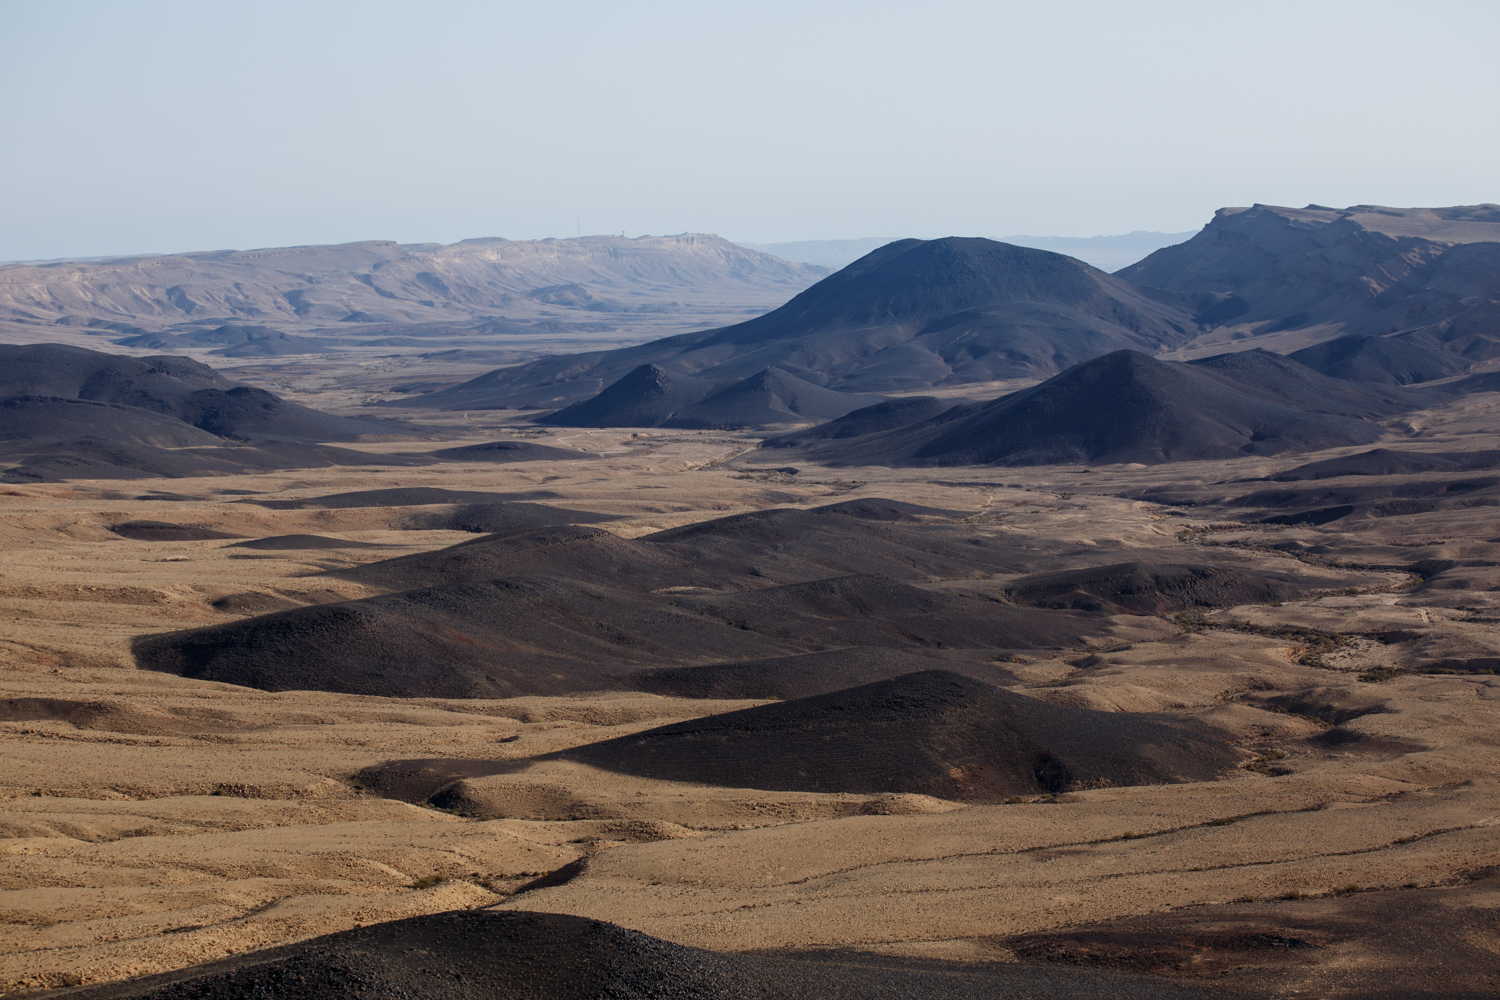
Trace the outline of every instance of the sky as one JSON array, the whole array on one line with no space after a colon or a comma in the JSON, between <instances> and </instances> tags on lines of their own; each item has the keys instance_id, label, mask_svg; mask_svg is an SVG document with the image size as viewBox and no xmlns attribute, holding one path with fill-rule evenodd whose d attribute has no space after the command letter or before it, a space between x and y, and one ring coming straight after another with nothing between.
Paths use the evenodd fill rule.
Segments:
<instances>
[{"instance_id":1,"label":"sky","mask_svg":"<svg viewBox=\"0 0 1500 1000\"><path fill-rule=\"evenodd\" d=\"M708 232L756 243L869 236L1056 235L1196 230L1222 205L1442 205L1499 202L1500 4L1492 2L1149 2L740 2L360 2L0 0L0 261L371 240L450 243L464 238Z\"/></svg>"}]
</instances>

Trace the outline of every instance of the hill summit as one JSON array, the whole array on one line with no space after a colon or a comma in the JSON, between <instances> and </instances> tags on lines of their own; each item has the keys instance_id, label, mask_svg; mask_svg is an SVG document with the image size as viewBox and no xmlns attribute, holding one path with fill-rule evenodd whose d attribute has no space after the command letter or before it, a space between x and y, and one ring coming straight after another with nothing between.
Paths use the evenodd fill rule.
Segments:
<instances>
[{"instance_id":1,"label":"hill summit","mask_svg":"<svg viewBox=\"0 0 1500 1000\"><path fill-rule=\"evenodd\" d=\"M642 365L653 364L696 379L745 379L770 367L832 391L866 393L1050 375L1078 362L1124 347L1152 352L1187 342L1197 329L1173 296L1153 295L1068 256L982 239L956 237L933 240L902 240L881 247L765 315L734 326L686 334L620 350L555 357L489 373L464 384L401 403L452 408L560 407L594 395Z\"/></svg>"}]
</instances>

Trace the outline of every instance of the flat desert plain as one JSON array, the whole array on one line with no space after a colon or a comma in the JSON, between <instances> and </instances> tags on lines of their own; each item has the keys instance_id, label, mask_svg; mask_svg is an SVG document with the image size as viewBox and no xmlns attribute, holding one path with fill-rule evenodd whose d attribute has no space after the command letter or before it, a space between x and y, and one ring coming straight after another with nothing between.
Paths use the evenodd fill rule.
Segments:
<instances>
[{"instance_id":1,"label":"flat desert plain","mask_svg":"<svg viewBox=\"0 0 1500 1000\"><path fill-rule=\"evenodd\" d=\"M536 429L501 414L430 414L460 434L443 448L516 437L600 456L563 462L320 469L214 478L1 486L0 703L3 887L0 891L0 993L111 983L401 917L487 907L591 916L685 945L730 952L861 954L940 963L1038 963L1149 974L1254 995L1491 995L1500 984L1500 696L1498 610L1500 522L1491 506L1455 507L1321 525L1248 523L1234 498L1275 484L1249 482L1298 465L1368 449L1151 467L889 469L784 465L746 433ZM943 512L942 522L1057 566L1208 562L1317 582L1283 602L1152 614L1097 614L1077 641L982 660L1012 691L1070 707L1145 714L1228 741L1238 762L1213 781L1085 789L982 804L915 793L778 791L641 778L550 754L768 701L677 698L626 690L508 698L402 698L242 687L137 668L135 638L385 593L336 571L474 539L465 532L402 528L414 508L264 506L256 502L415 486L515 494L541 504L615 517L594 526L626 539L743 512L879 498ZM1399 449L1449 452L1499 448L1500 395L1486 394L1415 418ZM921 581L926 590L1001 599L1019 573ZM224 536L174 541L125 537L111 527L145 519ZM318 548L250 547L240 541L295 534L329 538ZM933 667L978 662L972 651L926 648ZM1414 480L1365 476L1332 482L1360 487ZM371 452L412 452L408 442L350 445Z\"/></svg>"}]
</instances>

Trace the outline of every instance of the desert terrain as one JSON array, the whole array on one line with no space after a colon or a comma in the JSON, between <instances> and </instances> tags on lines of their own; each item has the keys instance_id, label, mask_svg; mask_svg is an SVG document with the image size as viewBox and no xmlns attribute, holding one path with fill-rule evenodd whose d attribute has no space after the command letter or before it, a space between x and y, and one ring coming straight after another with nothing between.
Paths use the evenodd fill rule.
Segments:
<instances>
[{"instance_id":1,"label":"desert terrain","mask_svg":"<svg viewBox=\"0 0 1500 1000\"><path fill-rule=\"evenodd\" d=\"M1493 576L1500 528L1484 508L1363 520L1356 528L1230 524L1222 506L1187 507L1133 498L1163 487L1249 493L1242 482L1305 462L1256 458L1147 468L956 470L773 468L752 462L755 437L711 432L556 429L528 439L601 456L581 461L407 469L343 468L211 478L6 486L5 653L5 992L98 983L172 970L313 936L421 914L487 907L591 916L680 944L727 952L845 951L961 963L1034 961L1327 994L1389 982L1491 990L1497 966L1493 861L1500 843ZM1220 780L1017 796L1011 804L968 803L914 793L776 792L637 777L543 755L766 701L683 698L622 691L472 700L266 691L136 669L133 638L226 622L260 611L361 598L380 592L327 573L468 540L469 533L394 528L398 507L271 509L245 499L294 499L418 484L458 491L549 494L533 503L614 516L599 528L626 539L743 512L879 498L950 513L941 519L1014 548L1128 560L1229 561L1240 568L1319 575L1321 592L1277 603L1163 616L1120 614L1064 648L1009 655L1001 665L1009 689L1061 705L1158 715L1225 732L1239 760ZM1495 396L1431 414L1412 451L1494 449ZM226 536L184 541L132 540L109 529L129 521L158 521ZM447 771L383 794L358 776L413 760ZM317 534L328 548L246 549L240 539ZM924 582L932 591L1003 589L1005 574ZM515 434L501 410L447 446ZM1430 963L1434 921L1451 962ZM923 649L936 667L965 654ZM462 809L429 802L442 788ZM1421 927L1388 920L1419 911ZM353 447L409 451L410 442Z\"/></svg>"},{"instance_id":2,"label":"desert terrain","mask_svg":"<svg viewBox=\"0 0 1500 1000\"><path fill-rule=\"evenodd\" d=\"M0 345L0 733L1 993L167 998L350 995L625 997L1481 997L1500 986L1500 378L1488 313L1500 293L1452 294L1454 280L1483 281L1498 209L1254 209L1223 209L1201 235L1111 276L1063 255L974 239L898 240L794 296L805 275L775 270L781 307L725 328L554 355L307 350L310 325L243 334L169 313L183 304L147 288L153 330L64 323L56 340ZM560 251L480 242L478 249L377 247L390 277L422 264ZM155 269L266 266L183 254ZM596 304L574 285L540 287L582 312ZM1382 330L1412 300L1411 325Z\"/></svg>"}]
</instances>

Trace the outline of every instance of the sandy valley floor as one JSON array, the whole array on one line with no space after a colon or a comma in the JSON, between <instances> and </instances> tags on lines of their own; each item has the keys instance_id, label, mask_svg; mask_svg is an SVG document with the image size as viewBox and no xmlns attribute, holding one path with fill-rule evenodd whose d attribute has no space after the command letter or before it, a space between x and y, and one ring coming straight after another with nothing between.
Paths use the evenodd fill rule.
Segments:
<instances>
[{"instance_id":1,"label":"sandy valley floor","mask_svg":"<svg viewBox=\"0 0 1500 1000\"><path fill-rule=\"evenodd\" d=\"M1320 457L1145 468L896 470L800 467L795 475L752 461L754 438L735 434L566 430L534 439L604 454L585 462L312 470L236 478L0 486L0 872L0 993L117 980L396 917L485 905L592 916L685 944L723 950L846 948L935 959L1071 961L1330 995L1405 974L1481 994L1500 985L1500 675L1419 672L1425 662L1498 656L1499 522L1492 507L1370 519L1339 527L1234 527L1211 502L1215 487ZM302 692L269 693L136 670L128 648L133 636L224 622L251 611L373 594L320 572L463 541L464 533L399 530L391 509L273 510L249 502L403 485L555 494L544 503L623 516L604 527L628 537L743 510L879 496L958 511L1016 544L1059 543L1118 562L1147 549L1189 560L1205 545L1269 568L1296 564L1279 542L1326 546L1319 571L1340 577L1341 589L1285 605L1227 609L1184 619L1113 618L1110 641L1008 664L1022 692L1078 706L1173 715L1231 733L1244 765L1220 782L1086 791L1004 805L967 806L916 795L829 795L708 788L626 777L554 760L464 782L485 812L465 816L377 796L354 776L385 761L424 758L512 760L749 704L627 694L475 701L409 700ZM384 547L275 552L228 548L229 540L141 543L108 530L131 518L197 525L245 537L311 532ZM1413 448L1493 449L1494 396L1415 419ZM1206 507L1171 507L1128 496L1162 483L1202 489ZM463 427L470 442L518 433L498 414ZM1409 568L1427 559L1473 563L1468 576L1429 577ZM412 451L405 441L362 448Z\"/></svg>"}]
</instances>

